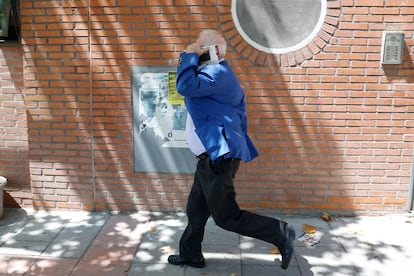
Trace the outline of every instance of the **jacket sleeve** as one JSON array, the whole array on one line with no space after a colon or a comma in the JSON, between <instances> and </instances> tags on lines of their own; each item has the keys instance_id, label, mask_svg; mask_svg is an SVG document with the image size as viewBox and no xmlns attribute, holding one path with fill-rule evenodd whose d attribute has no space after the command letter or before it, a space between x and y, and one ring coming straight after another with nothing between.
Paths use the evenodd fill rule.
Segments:
<instances>
[{"instance_id":1,"label":"jacket sleeve","mask_svg":"<svg viewBox=\"0 0 414 276\"><path fill-rule=\"evenodd\" d=\"M202 70L198 70L198 55L195 53L181 53L180 58L180 63L177 69L176 84L177 90L180 94L184 96L193 98L210 96L217 93L217 81L215 78L217 75L218 65L213 65L205 66Z\"/></svg>"}]
</instances>

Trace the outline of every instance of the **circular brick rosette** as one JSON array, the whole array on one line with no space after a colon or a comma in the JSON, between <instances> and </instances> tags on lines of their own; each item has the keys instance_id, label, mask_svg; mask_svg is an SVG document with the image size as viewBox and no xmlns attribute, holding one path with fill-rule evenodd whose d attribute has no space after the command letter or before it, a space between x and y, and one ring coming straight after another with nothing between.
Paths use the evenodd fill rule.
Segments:
<instances>
[{"instance_id":1,"label":"circular brick rosette","mask_svg":"<svg viewBox=\"0 0 414 276\"><path fill-rule=\"evenodd\" d=\"M299 49L284 53L269 53L258 49L254 47L245 40L236 27L232 13L232 0L227 1L217 1L217 11L220 27L230 47L242 57L257 65L270 66L279 65L277 66L291 67L299 65L305 61L313 58L317 54L323 51L326 45L330 43L338 26L341 12L341 1L337 0L326 0L326 13L320 29L309 43L308 43Z\"/></svg>"}]
</instances>

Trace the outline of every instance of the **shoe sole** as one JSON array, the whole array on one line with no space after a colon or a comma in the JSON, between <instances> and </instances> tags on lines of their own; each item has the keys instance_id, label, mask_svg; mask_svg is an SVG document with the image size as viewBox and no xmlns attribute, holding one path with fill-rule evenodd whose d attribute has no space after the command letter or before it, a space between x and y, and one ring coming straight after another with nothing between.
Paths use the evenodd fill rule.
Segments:
<instances>
[{"instance_id":1,"label":"shoe sole","mask_svg":"<svg viewBox=\"0 0 414 276\"><path fill-rule=\"evenodd\" d=\"M205 266L205 264L201 264L189 262L174 263L168 262L173 265L186 266L190 266L196 268L204 268Z\"/></svg>"},{"instance_id":2,"label":"shoe sole","mask_svg":"<svg viewBox=\"0 0 414 276\"><path fill-rule=\"evenodd\" d=\"M185 261L185 260L178 262L180 261L174 262L176 261L170 261L170 259L168 259L168 263L174 265L185 266L189 266L197 268L201 268L205 267L205 263L204 262L202 263L198 263L189 261Z\"/></svg>"},{"instance_id":3,"label":"shoe sole","mask_svg":"<svg viewBox=\"0 0 414 276\"><path fill-rule=\"evenodd\" d=\"M186 265L197 268L204 268L205 266L205 264L201 264L189 263L184 264Z\"/></svg>"}]
</instances>

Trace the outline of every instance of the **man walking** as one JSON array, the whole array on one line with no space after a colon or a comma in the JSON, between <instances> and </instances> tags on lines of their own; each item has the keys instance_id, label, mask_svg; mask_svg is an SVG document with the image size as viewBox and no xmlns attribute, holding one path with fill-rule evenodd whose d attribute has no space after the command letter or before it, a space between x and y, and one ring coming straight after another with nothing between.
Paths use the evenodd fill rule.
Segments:
<instances>
[{"instance_id":1,"label":"man walking","mask_svg":"<svg viewBox=\"0 0 414 276\"><path fill-rule=\"evenodd\" d=\"M224 57L226 52L226 42L215 30L205 30L200 33L195 43L189 45L186 50L180 56L180 63L177 70L177 91L184 96L188 114L186 126L188 145L198 161L193 184L188 200L187 208L188 224L180 240L179 249L179 255L169 255L168 263L175 265L187 265L200 268L205 266L205 260L202 253L202 244L206 222L211 214L217 225L229 231L266 241L278 247L282 257L282 268L287 270L293 253L293 242L295 238L295 231L285 222L272 218L248 212L240 209L236 201L233 179L239 167L240 161L248 162L256 157L258 153L247 133L247 122L244 93L235 75Z\"/></svg>"}]
</instances>

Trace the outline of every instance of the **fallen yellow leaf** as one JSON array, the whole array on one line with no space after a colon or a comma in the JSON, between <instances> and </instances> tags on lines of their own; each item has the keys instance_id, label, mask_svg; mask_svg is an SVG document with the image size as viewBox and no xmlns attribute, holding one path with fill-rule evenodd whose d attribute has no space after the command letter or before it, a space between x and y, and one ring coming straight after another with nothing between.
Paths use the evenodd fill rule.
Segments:
<instances>
[{"instance_id":1,"label":"fallen yellow leaf","mask_svg":"<svg viewBox=\"0 0 414 276\"><path fill-rule=\"evenodd\" d=\"M165 247L161 247L160 250L163 254L167 254L171 252L172 250L171 246L163 246Z\"/></svg>"},{"instance_id":2,"label":"fallen yellow leaf","mask_svg":"<svg viewBox=\"0 0 414 276\"><path fill-rule=\"evenodd\" d=\"M304 232L307 234L312 234L316 233L316 227L312 225L308 224L302 224L303 228L304 228Z\"/></svg>"},{"instance_id":3,"label":"fallen yellow leaf","mask_svg":"<svg viewBox=\"0 0 414 276\"><path fill-rule=\"evenodd\" d=\"M348 232L352 235L359 235L360 233L360 229L349 229L349 231Z\"/></svg>"},{"instance_id":4,"label":"fallen yellow leaf","mask_svg":"<svg viewBox=\"0 0 414 276\"><path fill-rule=\"evenodd\" d=\"M328 222L332 220L332 217L330 216L331 215L325 212L324 211L321 215L321 217L324 221Z\"/></svg>"},{"instance_id":5,"label":"fallen yellow leaf","mask_svg":"<svg viewBox=\"0 0 414 276\"><path fill-rule=\"evenodd\" d=\"M275 246L272 246L271 253L274 254L280 254L280 253L279 249Z\"/></svg>"}]
</instances>

